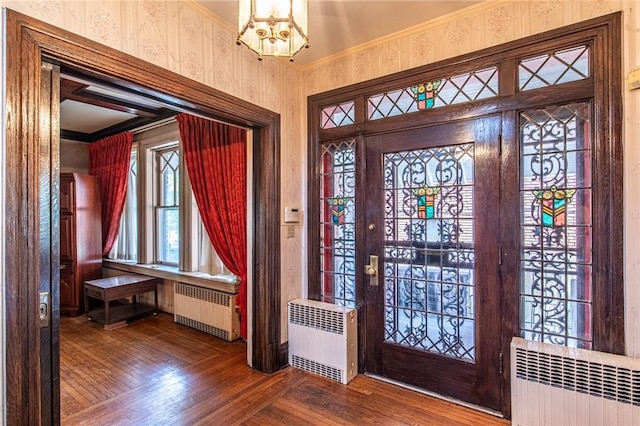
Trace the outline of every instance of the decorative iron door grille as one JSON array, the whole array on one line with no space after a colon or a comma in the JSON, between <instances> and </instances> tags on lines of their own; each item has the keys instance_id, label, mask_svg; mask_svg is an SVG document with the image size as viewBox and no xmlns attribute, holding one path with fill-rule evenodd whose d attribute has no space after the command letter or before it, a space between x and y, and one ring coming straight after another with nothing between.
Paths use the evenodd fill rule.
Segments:
<instances>
[{"instance_id":1,"label":"decorative iron door grille","mask_svg":"<svg viewBox=\"0 0 640 426\"><path fill-rule=\"evenodd\" d=\"M465 144L384 154L385 238L385 341L462 359L473 360L475 355L474 309L474 207L473 203L474 163L474 144Z\"/></svg>"}]
</instances>

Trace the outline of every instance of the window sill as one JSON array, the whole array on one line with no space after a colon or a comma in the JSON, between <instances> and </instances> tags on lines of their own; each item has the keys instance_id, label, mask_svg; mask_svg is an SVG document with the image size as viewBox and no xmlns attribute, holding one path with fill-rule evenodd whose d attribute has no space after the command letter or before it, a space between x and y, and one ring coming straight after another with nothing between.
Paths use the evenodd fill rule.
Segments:
<instances>
[{"instance_id":1,"label":"window sill","mask_svg":"<svg viewBox=\"0 0 640 426\"><path fill-rule=\"evenodd\" d=\"M173 266L149 264L141 264L125 261L121 261L110 259L103 259L103 267L128 272L140 274L198 286L233 294L238 293L240 283L235 275L220 274L212 275L200 272L192 272L180 271L177 267Z\"/></svg>"}]
</instances>

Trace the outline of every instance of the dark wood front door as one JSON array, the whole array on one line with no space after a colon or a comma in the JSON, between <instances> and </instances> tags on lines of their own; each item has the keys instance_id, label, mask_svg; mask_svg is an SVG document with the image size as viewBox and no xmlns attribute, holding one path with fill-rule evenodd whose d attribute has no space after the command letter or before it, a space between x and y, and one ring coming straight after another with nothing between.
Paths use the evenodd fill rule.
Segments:
<instances>
[{"instance_id":1,"label":"dark wood front door","mask_svg":"<svg viewBox=\"0 0 640 426\"><path fill-rule=\"evenodd\" d=\"M366 160L366 213L365 220L367 256L378 256L377 269L365 268L366 364L368 372L488 408L500 410L501 326L499 266L499 169L500 117L482 118L369 137L365 138Z\"/></svg>"}]
</instances>

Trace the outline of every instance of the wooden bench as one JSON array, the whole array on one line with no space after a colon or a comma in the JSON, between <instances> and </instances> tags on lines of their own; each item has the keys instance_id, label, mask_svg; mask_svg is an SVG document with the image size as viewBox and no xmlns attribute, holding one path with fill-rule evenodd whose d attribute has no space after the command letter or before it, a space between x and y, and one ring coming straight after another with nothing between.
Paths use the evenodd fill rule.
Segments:
<instances>
[{"instance_id":1,"label":"wooden bench","mask_svg":"<svg viewBox=\"0 0 640 426\"><path fill-rule=\"evenodd\" d=\"M152 313L155 315L158 310L157 278L140 275L124 275L120 276L87 281L84 284L84 300L88 318L104 325L104 329L114 329L126 325L126 321L135 318ZM155 306L150 306L139 303L139 295L150 291L154 291ZM104 302L105 306L89 311L89 298L100 300ZM110 307L110 301L132 297L134 302Z\"/></svg>"}]
</instances>

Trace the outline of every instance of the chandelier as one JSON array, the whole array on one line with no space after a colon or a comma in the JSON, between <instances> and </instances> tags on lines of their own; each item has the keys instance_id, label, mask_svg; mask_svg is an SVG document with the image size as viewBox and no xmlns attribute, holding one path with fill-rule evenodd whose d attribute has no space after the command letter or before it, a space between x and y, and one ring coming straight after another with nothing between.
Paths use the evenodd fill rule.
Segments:
<instances>
[{"instance_id":1,"label":"chandelier","mask_svg":"<svg viewBox=\"0 0 640 426\"><path fill-rule=\"evenodd\" d=\"M263 56L287 56L291 62L295 54L303 48L308 48L308 0L239 0L239 32L237 41L238 45L244 44L250 49L258 54L258 59L262 60Z\"/></svg>"}]
</instances>

